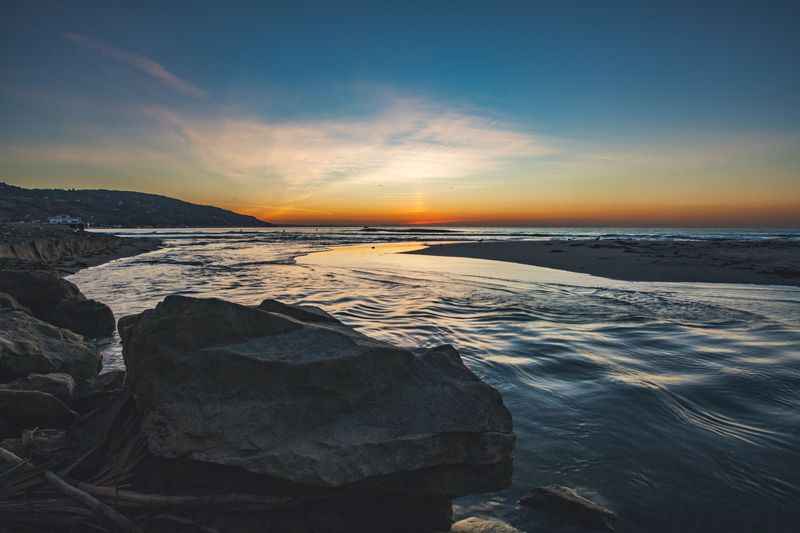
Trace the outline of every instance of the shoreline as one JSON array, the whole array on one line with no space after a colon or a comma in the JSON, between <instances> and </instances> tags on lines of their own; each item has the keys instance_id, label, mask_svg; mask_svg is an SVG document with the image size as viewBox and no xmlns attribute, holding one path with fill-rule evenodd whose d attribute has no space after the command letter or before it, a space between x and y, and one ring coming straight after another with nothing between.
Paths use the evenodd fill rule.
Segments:
<instances>
[{"instance_id":1,"label":"shoreline","mask_svg":"<svg viewBox=\"0 0 800 533\"><path fill-rule=\"evenodd\" d=\"M557 269L630 282L675 282L722 283L800 286L800 242L786 239L774 239L761 241L721 240L704 241L604 239L598 240L504 241L491 241L433 244L424 249L405 253L425 255L470 258L508 262Z\"/></svg>"},{"instance_id":2,"label":"shoreline","mask_svg":"<svg viewBox=\"0 0 800 533\"><path fill-rule=\"evenodd\" d=\"M150 237L124 238L115 235L87 232L75 232L65 226L36 225L31 224L0 224L0 269L34 269L55 271L61 276L71 275L85 268L96 266L118 259L153 251L162 247L164 242L159 239Z\"/></svg>"}]
</instances>

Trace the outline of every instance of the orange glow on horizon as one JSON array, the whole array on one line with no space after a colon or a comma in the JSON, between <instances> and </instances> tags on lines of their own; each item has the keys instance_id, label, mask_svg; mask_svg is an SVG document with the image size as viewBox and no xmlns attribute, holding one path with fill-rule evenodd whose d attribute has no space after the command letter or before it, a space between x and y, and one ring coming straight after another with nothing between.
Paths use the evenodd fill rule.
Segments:
<instances>
[{"instance_id":1,"label":"orange glow on horizon","mask_svg":"<svg viewBox=\"0 0 800 533\"><path fill-rule=\"evenodd\" d=\"M465 209L461 212L408 209L367 209L355 210L337 209L311 214L300 211L279 213L274 209L265 209L231 206L227 207L239 213L250 215L276 224L327 225L446 225L597 226L760 226L800 227L800 202L794 204L737 206L733 205L703 205L687 206L665 205L635 206L552 206L522 210L511 209L503 211Z\"/></svg>"}]
</instances>

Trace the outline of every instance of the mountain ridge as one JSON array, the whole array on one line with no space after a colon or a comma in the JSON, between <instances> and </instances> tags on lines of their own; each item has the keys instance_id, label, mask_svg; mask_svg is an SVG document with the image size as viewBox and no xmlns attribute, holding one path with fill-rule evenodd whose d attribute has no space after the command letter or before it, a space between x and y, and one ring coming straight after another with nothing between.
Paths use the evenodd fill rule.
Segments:
<instances>
[{"instance_id":1,"label":"mountain ridge","mask_svg":"<svg viewBox=\"0 0 800 533\"><path fill-rule=\"evenodd\" d=\"M122 191L103 189L30 189L8 184L0 180L0 222L42 222L53 216L66 215L77 217L94 226L127 227L268 227L274 225L249 215L244 215L213 206L196 204L162 195L130 191Z\"/></svg>"}]
</instances>

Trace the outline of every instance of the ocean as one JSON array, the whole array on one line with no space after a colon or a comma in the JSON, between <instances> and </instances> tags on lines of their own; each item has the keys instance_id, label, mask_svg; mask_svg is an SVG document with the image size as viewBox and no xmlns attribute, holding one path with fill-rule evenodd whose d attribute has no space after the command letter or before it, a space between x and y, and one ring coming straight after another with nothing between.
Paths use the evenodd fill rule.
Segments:
<instances>
[{"instance_id":1,"label":"ocean","mask_svg":"<svg viewBox=\"0 0 800 533\"><path fill-rule=\"evenodd\" d=\"M217 297L251 305L267 298L317 305L368 335L411 348L453 343L473 372L499 389L513 416L518 439L512 487L499 493L456 500L457 515L485 514L500 517L525 531L543 530L542 516L516 507L515 501L533 487L551 484L567 485L619 513L618 532L796 531L800 522L800 287L720 284L625 282L537 267L481 260L401 254L427 243L452 240L577 239L737 239L800 238L800 231L574 228L449 228L445 231L398 228L364 230L355 228L313 228L112 230L119 235L162 237L165 249L83 270L69 278L89 297L108 303L118 317L150 308L168 294ZM105 368L123 367L118 338L103 344Z\"/></svg>"}]
</instances>

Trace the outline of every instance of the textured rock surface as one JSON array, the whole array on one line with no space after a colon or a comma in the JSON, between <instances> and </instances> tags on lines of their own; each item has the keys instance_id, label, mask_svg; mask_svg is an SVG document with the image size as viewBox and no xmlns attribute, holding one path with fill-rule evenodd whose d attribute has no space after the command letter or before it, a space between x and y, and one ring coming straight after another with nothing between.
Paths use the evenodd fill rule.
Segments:
<instances>
[{"instance_id":1,"label":"textured rock surface","mask_svg":"<svg viewBox=\"0 0 800 533\"><path fill-rule=\"evenodd\" d=\"M573 489L567 487L553 485L544 487L535 488L519 500L519 505L539 510L546 513L552 518L564 523L578 524L586 527L602 529L613 531L616 518L616 513L580 495Z\"/></svg>"},{"instance_id":2,"label":"textured rock surface","mask_svg":"<svg viewBox=\"0 0 800 533\"><path fill-rule=\"evenodd\" d=\"M73 377L66 373L61 373L39 374L33 373L23 378L20 378L11 382L0 384L0 389L25 390L37 391L51 394L67 404L72 402L74 395L75 383Z\"/></svg>"},{"instance_id":3,"label":"textured rock surface","mask_svg":"<svg viewBox=\"0 0 800 533\"><path fill-rule=\"evenodd\" d=\"M374 483L385 489L396 479L395 488L450 496L500 489L509 484L514 440L511 418L498 392L482 382L464 366L456 350L446 346L415 354L361 335L318 310L295 308L267 300L260 309L217 300L170 296L153 310L120 320L129 384L141 414L150 452L158 457L214 463L306 486L337 487Z\"/></svg>"},{"instance_id":4,"label":"textured rock surface","mask_svg":"<svg viewBox=\"0 0 800 533\"><path fill-rule=\"evenodd\" d=\"M111 308L97 301L86 299L75 285L53 273L48 271L10 270L0 270L0 292L7 293L39 319L90 337L101 337L110 335L114 332L115 321Z\"/></svg>"},{"instance_id":5,"label":"textured rock surface","mask_svg":"<svg viewBox=\"0 0 800 533\"><path fill-rule=\"evenodd\" d=\"M519 530L502 521L485 518L472 517L458 521L453 524L450 531L453 533L521 533Z\"/></svg>"},{"instance_id":6,"label":"textured rock surface","mask_svg":"<svg viewBox=\"0 0 800 533\"><path fill-rule=\"evenodd\" d=\"M76 414L65 404L52 395L35 391L23 391L0 389L0 416L9 421L16 427L21 429L41 427L54 428L66 428L74 421Z\"/></svg>"},{"instance_id":7,"label":"textured rock surface","mask_svg":"<svg viewBox=\"0 0 800 533\"><path fill-rule=\"evenodd\" d=\"M9 381L27 376L32 373L44 374L62 372L71 375L79 384L92 380L99 370L101 362L96 349L88 344L81 336L42 321L20 310L0 308L0 381Z\"/></svg>"}]
</instances>

